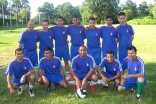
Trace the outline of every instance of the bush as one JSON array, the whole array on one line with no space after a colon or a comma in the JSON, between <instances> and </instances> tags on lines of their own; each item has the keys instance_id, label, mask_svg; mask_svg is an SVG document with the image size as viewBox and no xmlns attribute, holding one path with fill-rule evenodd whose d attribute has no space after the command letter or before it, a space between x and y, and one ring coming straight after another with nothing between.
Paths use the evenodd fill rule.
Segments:
<instances>
[{"instance_id":1,"label":"bush","mask_svg":"<svg viewBox=\"0 0 156 104\"><path fill-rule=\"evenodd\" d=\"M4 19L4 24L8 23L9 25L10 23L10 19ZM0 18L0 26L3 26L3 18ZM12 19L12 24L16 24L16 19Z\"/></svg>"},{"instance_id":2,"label":"bush","mask_svg":"<svg viewBox=\"0 0 156 104\"><path fill-rule=\"evenodd\" d=\"M145 17L147 18L139 19L134 19L127 22L129 24L142 25L156 25L156 19L147 19L151 17Z\"/></svg>"}]
</instances>

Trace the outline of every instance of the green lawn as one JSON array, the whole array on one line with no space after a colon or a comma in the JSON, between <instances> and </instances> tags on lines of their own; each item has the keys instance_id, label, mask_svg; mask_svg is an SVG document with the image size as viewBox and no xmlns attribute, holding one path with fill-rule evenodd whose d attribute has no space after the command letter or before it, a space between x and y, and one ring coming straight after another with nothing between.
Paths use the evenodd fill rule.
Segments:
<instances>
[{"instance_id":1,"label":"green lawn","mask_svg":"<svg viewBox=\"0 0 156 104\"><path fill-rule=\"evenodd\" d=\"M35 97L31 98L29 96L28 92L28 88L27 84L24 88L24 91L22 95L11 95L9 94L9 90L7 88L6 75L4 74L8 64L11 60L15 58L14 53L15 47L16 49L18 45L17 41L20 34L25 28L13 28L11 29L9 28L4 30L0 29L0 104L58 104L62 103L67 104L103 104L101 103L110 104L133 104L138 103L135 100L136 93L132 93L131 91L121 92L115 91L113 88L113 83L108 84L111 85L107 91L102 91L101 89L102 85L96 85L97 91L96 93L92 93L86 85L87 95L85 99L77 99L75 96L73 89L73 85L69 85L69 88L65 90L65 89L60 88L60 90L53 90L49 93L46 92L46 87L41 85L36 84L34 87ZM147 80L145 88L143 92L143 94L142 101L138 104L155 104L156 88L156 69L155 71L156 65L156 47L155 49L156 43L156 26L152 25L144 26L134 25L135 35L135 37L133 43L137 48L138 50L137 55L144 59L146 66L146 72ZM35 69L37 74L37 68L36 69Z\"/></svg>"}]
</instances>

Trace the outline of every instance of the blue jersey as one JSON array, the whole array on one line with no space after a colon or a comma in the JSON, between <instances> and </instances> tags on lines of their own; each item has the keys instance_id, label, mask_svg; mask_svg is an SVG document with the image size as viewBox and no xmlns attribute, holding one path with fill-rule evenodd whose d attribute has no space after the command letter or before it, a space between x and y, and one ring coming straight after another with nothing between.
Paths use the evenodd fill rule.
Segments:
<instances>
[{"instance_id":1,"label":"blue jersey","mask_svg":"<svg viewBox=\"0 0 156 104\"><path fill-rule=\"evenodd\" d=\"M72 60L71 64L71 68L75 70L75 71L79 73L86 74L93 68L95 68L95 64L96 66L95 61L94 59L91 55L87 54L88 55L84 58L81 58L80 55L75 56Z\"/></svg>"},{"instance_id":2,"label":"blue jersey","mask_svg":"<svg viewBox=\"0 0 156 104\"><path fill-rule=\"evenodd\" d=\"M53 75L60 74L60 70L62 69L62 65L60 59L58 57L54 56L53 56L51 60L47 60L46 57L41 58L39 66L38 65L39 70L44 70L44 73L49 75Z\"/></svg>"},{"instance_id":3,"label":"blue jersey","mask_svg":"<svg viewBox=\"0 0 156 104\"><path fill-rule=\"evenodd\" d=\"M55 49L68 49L68 44L67 40L68 34L68 29L67 28L63 26L64 27L55 26L53 27L51 27L50 30L52 30L54 32L55 42Z\"/></svg>"},{"instance_id":4,"label":"blue jersey","mask_svg":"<svg viewBox=\"0 0 156 104\"><path fill-rule=\"evenodd\" d=\"M52 31L50 30L46 31L46 32L42 30L43 31L39 31L38 34L38 40L40 43L39 47L41 51L42 50L43 50L47 47L53 48L53 43L54 35Z\"/></svg>"},{"instance_id":5,"label":"blue jersey","mask_svg":"<svg viewBox=\"0 0 156 104\"><path fill-rule=\"evenodd\" d=\"M120 63L117 59L113 59L115 60L111 63L109 62L108 61L106 57L104 58L103 59L99 66L100 68L104 68L105 66L105 70L104 71L112 75L118 75L116 74L122 71L122 68Z\"/></svg>"},{"instance_id":6,"label":"blue jersey","mask_svg":"<svg viewBox=\"0 0 156 104\"><path fill-rule=\"evenodd\" d=\"M75 26L72 24L68 26L68 31L71 38L71 44L76 46L80 46L84 44L85 34L85 28L82 26L81 25Z\"/></svg>"},{"instance_id":7,"label":"blue jersey","mask_svg":"<svg viewBox=\"0 0 156 104\"><path fill-rule=\"evenodd\" d=\"M122 68L123 70L128 69L129 74L145 74L145 69L144 62L140 57L136 57L136 59L134 60L130 60L127 56L123 61Z\"/></svg>"},{"instance_id":8,"label":"blue jersey","mask_svg":"<svg viewBox=\"0 0 156 104\"><path fill-rule=\"evenodd\" d=\"M122 26L122 25L117 26L117 28L119 32L119 50L127 50L127 46L128 47L132 45L132 41L131 36L134 35L134 31L131 25L125 24L127 25Z\"/></svg>"},{"instance_id":9,"label":"blue jersey","mask_svg":"<svg viewBox=\"0 0 156 104\"><path fill-rule=\"evenodd\" d=\"M90 48L100 48L100 42L101 32L100 28L96 28L96 26L94 29L90 29L89 27L89 29L85 31L85 35L87 39L87 47Z\"/></svg>"},{"instance_id":10,"label":"blue jersey","mask_svg":"<svg viewBox=\"0 0 156 104\"><path fill-rule=\"evenodd\" d=\"M6 73L8 76L12 76L12 74L14 74L14 78L17 79L19 79L25 74L31 70L33 70L33 68L32 64L29 59L24 57L22 61L23 62L18 62L16 59L10 62L10 63L7 69Z\"/></svg>"},{"instance_id":11,"label":"blue jersey","mask_svg":"<svg viewBox=\"0 0 156 104\"><path fill-rule=\"evenodd\" d=\"M102 50L105 52L109 51L107 50L112 50L113 52L117 52L117 46L116 39L118 39L118 30L112 26L113 27L103 26L99 29L101 29L102 36L101 36L103 40L102 43Z\"/></svg>"},{"instance_id":12,"label":"blue jersey","mask_svg":"<svg viewBox=\"0 0 156 104\"><path fill-rule=\"evenodd\" d=\"M32 31L31 31L26 30L21 33L21 34L18 42L21 43L22 47L23 50L26 51L32 51L36 50L37 46L36 44L37 42L37 36L38 32L34 30Z\"/></svg>"}]
</instances>

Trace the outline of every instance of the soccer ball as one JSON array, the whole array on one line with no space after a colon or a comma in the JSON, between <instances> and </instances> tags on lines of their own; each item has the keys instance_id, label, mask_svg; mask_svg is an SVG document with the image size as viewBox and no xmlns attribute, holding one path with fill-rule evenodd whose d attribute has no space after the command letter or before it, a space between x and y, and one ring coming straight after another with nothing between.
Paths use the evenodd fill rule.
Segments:
<instances>
[{"instance_id":1,"label":"soccer ball","mask_svg":"<svg viewBox=\"0 0 156 104\"><path fill-rule=\"evenodd\" d=\"M86 94L86 90L82 89L77 89L77 91L75 93L76 97L79 98L85 98L87 93Z\"/></svg>"}]
</instances>

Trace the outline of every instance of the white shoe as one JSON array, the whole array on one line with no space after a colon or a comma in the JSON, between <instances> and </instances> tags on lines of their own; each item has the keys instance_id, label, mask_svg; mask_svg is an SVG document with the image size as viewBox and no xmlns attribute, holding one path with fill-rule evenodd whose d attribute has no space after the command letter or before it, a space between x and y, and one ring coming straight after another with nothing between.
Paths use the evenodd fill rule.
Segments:
<instances>
[{"instance_id":1,"label":"white shoe","mask_svg":"<svg viewBox=\"0 0 156 104\"><path fill-rule=\"evenodd\" d=\"M18 93L19 95L23 93L23 85L18 88Z\"/></svg>"},{"instance_id":2,"label":"white shoe","mask_svg":"<svg viewBox=\"0 0 156 104\"><path fill-rule=\"evenodd\" d=\"M75 85L76 83L76 81L70 81L67 83Z\"/></svg>"},{"instance_id":3,"label":"white shoe","mask_svg":"<svg viewBox=\"0 0 156 104\"><path fill-rule=\"evenodd\" d=\"M91 83L90 81L91 85L95 85L99 82L97 81L98 82L91 81Z\"/></svg>"},{"instance_id":4,"label":"white shoe","mask_svg":"<svg viewBox=\"0 0 156 104\"><path fill-rule=\"evenodd\" d=\"M30 97L36 96L35 95L32 89L30 89L28 90Z\"/></svg>"},{"instance_id":5,"label":"white shoe","mask_svg":"<svg viewBox=\"0 0 156 104\"><path fill-rule=\"evenodd\" d=\"M99 80L99 78L97 83L99 84L102 84L102 80Z\"/></svg>"}]
</instances>

